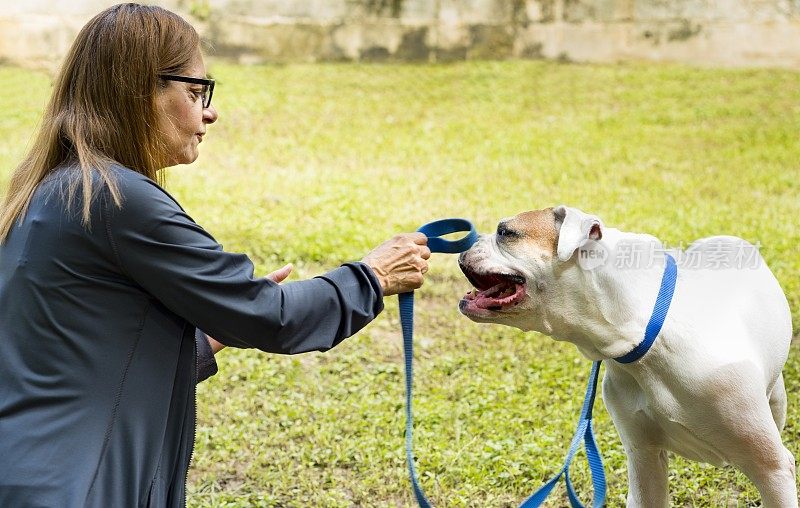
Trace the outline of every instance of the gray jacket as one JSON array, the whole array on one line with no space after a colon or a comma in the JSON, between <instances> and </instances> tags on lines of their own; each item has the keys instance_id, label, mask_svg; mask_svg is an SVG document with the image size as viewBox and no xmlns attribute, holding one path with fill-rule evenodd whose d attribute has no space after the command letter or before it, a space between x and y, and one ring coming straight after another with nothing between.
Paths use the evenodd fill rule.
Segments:
<instances>
[{"instance_id":1,"label":"gray jacket","mask_svg":"<svg viewBox=\"0 0 800 508\"><path fill-rule=\"evenodd\" d=\"M38 187L25 218L0 246L0 507L169 507L185 505L185 482L194 443L196 370L213 371L213 360L200 329L227 345L287 354L328 350L369 323L383 308L381 288L372 271L362 263L350 263L314 279L280 285L255 275L248 256L227 252L183 211L177 202L155 182L131 170L113 166L125 202L120 210L96 177L90 230L80 224L81 201L67 213L63 192L66 182L79 174L74 166L58 169Z\"/></svg>"}]
</instances>

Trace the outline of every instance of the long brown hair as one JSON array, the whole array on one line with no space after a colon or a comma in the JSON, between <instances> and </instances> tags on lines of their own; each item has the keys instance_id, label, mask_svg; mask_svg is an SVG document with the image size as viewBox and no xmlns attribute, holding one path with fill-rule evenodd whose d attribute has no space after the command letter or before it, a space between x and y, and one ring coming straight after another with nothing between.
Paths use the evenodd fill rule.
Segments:
<instances>
[{"instance_id":1,"label":"long brown hair","mask_svg":"<svg viewBox=\"0 0 800 508\"><path fill-rule=\"evenodd\" d=\"M5 241L16 220L24 217L36 188L53 169L64 163L78 163L81 178L71 179L67 202L73 202L80 184L83 199L82 222L89 225L92 193L92 172L97 170L117 206L121 206L121 198L109 165L116 162L159 182L159 154L164 150L156 129L155 97L159 86L164 86L158 74L178 74L187 69L200 48L199 36L192 26L178 15L159 7L128 3L113 6L98 14L84 26L73 43L55 80L54 88L32 147L11 176L9 188L0 212L0 244Z\"/></svg>"}]
</instances>

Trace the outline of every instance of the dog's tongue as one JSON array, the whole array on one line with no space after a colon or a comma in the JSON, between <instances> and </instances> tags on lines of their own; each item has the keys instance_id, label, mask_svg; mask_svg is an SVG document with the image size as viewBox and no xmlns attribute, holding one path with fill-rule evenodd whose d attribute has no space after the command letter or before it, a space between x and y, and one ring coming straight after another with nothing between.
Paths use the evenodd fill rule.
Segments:
<instances>
[{"instance_id":1,"label":"dog's tongue","mask_svg":"<svg viewBox=\"0 0 800 508\"><path fill-rule=\"evenodd\" d=\"M511 284L503 282L476 294L470 293L465 297L468 301L476 307L483 309L498 310L501 308L516 304L521 301L525 294L524 285L518 284Z\"/></svg>"}]
</instances>

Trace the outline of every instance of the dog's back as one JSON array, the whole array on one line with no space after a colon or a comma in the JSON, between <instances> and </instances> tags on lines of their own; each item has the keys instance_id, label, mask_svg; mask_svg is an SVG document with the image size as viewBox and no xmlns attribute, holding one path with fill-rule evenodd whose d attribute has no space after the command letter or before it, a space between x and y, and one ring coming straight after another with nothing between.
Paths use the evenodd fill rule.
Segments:
<instances>
[{"instance_id":1,"label":"dog's back","mask_svg":"<svg viewBox=\"0 0 800 508\"><path fill-rule=\"evenodd\" d=\"M703 331L704 340L715 340L720 342L714 346L725 352L744 347L743 354L759 356L770 386L778 376L787 358L792 334L791 314L785 294L756 246L740 238L731 236L715 236L697 240L682 253L678 253L681 277L679 285L681 296L678 301L682 310L702 315L702 319L691 321L705 324L709 329Z\"/></svg>"}]
</instances>

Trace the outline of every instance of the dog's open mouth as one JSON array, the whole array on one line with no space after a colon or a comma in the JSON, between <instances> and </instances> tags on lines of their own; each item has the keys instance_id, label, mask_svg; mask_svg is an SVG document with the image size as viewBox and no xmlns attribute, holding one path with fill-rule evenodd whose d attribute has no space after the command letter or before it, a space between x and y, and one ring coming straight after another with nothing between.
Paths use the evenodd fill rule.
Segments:
<instances>
[{"instance_id":1,"label":"dog's open mouth","mask_svg":"<svg viewBox=\"0 0 800 508\"><path fill-rule=\"evenodd\" d=\"M462 301L462 308L474 308L495 311L500 311L515 306L525 298L525 278L519 275L504 273L478 273L467 269L463 269L466 276L477 289L467 293Z\"/></svg>"}]
</instances>

